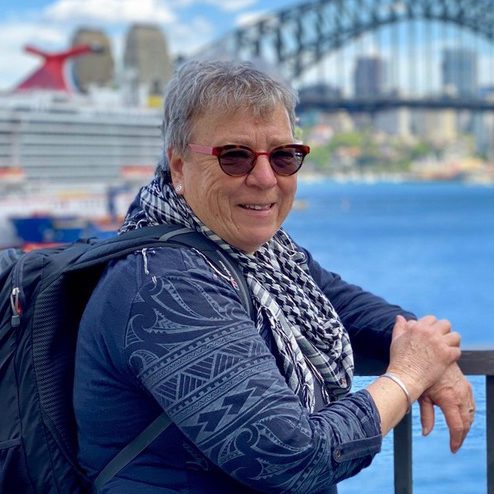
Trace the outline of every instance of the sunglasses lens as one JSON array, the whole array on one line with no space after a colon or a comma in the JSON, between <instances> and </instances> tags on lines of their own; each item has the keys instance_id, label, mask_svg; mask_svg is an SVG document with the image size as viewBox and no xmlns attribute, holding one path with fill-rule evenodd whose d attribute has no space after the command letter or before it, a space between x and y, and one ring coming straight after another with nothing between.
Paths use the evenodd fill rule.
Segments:
<instances>
[{"instance_id":1,"label":"sunglasses lens","mask_svg":"<svg viewBox=\"0 0 494 494\"><path fill-rule=\"evenodd\" d=\"M295 147L287 146L274 150L271 154L271 163L275 172L280 175L292 175L298 171L302 164L306 154L303 150Z\"/></svg>"},{"instance_id":2,"label":"sunglasses lens","mask_svg":"<svg viewBox=\"0 0 494 494\"><path fill-rule=\"evenodd\" d=\"M219 156L219 162L222 169L226 174L233 176L240 176L248 174L252 170L255 159L255 154L247 149L239 148L229 149L223 151Z\"/></svg>"}]
</instances>

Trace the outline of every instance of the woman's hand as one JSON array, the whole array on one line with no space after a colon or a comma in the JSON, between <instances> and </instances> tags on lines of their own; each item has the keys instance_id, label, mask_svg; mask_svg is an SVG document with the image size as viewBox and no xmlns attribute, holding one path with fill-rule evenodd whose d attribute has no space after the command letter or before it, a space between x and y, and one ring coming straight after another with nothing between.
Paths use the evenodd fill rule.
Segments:
<instances>
[{"instance_id":1,"label":"woman's hand","mask_svg":"<svg viewBox=\"0 0 494 494\"><path fill-rule=\"evenodd\" d=\"M452 332L450 322L446 320L439 320L433 316L426 316L416 321L406 321L402 316L398 316L393 330L392 341L390 349L390 362L387 370L399 376L405 384L411 396L412 401L416 400L424 391L438 381L448 367L459 359L461 353L460 348L460 335L456 332Z\"/></svg>"},{"instance_id":2,"label":"woman's hand","mask_svg":"<svg viewBox=\"0 0 494 494\"><path fill-rule=\"evenodd\" d=\"M465 377L456 363L449 367L437 382L423 393L419 399L420 409L420 415L423 435L428 435L434 427L435 418L434 407L438 406L443 412L450 436L450 449L454 453L460 448L469 431L474 420L475 410L476 406L471 385Z\"/></svg>"},{"instance_id":3,"label":"woman's hand","mask_svg":"<svg viewBox=\"0 0 494 494\"><path fill-rule=\"evenodd\" d=\"M381 418L381 429L383 436L396 425L403 416L411 403L417 399L440 379L448 367L458 360L460 356L460 337L458 333L451 331L451 324L445 320L439 320L433 316L427 316L415 321L407 321L401 316L397 316L396 323L393 330L392 341L390 349L390 363L386 371L398 379L379 378L366 388L373 398ZM402 385L407 389L401 389Z\"/></svg>"}]
</instances>

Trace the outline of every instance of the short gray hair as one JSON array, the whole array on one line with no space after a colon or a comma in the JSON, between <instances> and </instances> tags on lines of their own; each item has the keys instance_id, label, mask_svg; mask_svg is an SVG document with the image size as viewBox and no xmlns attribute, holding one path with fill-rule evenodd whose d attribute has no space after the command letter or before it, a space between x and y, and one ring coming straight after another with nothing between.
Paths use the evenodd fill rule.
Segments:
<instances>
[{"instance_id":1,"label":"short gray hair","mask_svg":"<svg viewBox=\"0 0 494 494\"><path fill-rule=\"evenodd\" d=\"M287 110L293 134L295 133L295 108L297 101L297 93L280 79L258 69L250 62L190 60L179 66L167 87L164 97L164 112L162 124L162 135L164 143L164 155L170 148L182 153L186 153L195 120L210 110L221 109L228 113L246 108L252 111L253 116L261 117L281 103ZM167 168L166 158L160 163L158 171L165 172Z\"/></svg>"}]
</instances>

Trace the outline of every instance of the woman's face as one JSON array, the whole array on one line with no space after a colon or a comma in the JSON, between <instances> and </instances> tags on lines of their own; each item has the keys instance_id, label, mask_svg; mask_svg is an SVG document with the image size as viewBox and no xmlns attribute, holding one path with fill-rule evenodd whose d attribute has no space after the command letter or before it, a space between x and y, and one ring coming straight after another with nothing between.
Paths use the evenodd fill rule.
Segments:
<instances>
[{"instance_id":1,"label":"woman's face","mask_svg":"<svg viewBox=\"0 0 494 494\"><path fill-rule=\"evenodd\" d=\"M213 231L230 244L247 253L252 253L272 237L284 221L292 206L296 190L296 174L291 176L280 176L275 174L270 165L267 156L263 155L258 157L253 170L247 176L233 177L226 174L221 170L216 156L204 155L189 150L182 156L170 149L168 155L174 185L183 184L183 194L187 202L198 218ZM218 146L233 144L248 146L256 151L269 151L275 147L293 142L293 138L288 115L284 107L280 105L275 110L260 118L253 117L247 110L240 110L230 115L218 111L199 117L194 126L190 143L208 146Z\"/></svg>"}]
</instances>

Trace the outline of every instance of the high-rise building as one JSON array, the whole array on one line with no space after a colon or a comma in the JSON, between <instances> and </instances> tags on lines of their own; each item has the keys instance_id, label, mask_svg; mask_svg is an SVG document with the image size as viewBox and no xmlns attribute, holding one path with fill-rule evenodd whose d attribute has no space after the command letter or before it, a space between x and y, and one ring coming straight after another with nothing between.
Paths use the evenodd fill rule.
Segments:
<instances>
[{"instance_id":1,"label":"high-rise building","mask_svg":"<svg viewBox=\"0 0 494 494\"><path fill-rule=\"evenodd\" d=\"M124 68L126 80L148 95L153 95L162 94L164 86L171 76L172 65L166 41L163 33L159 26L148 24L134 24L127 34L124 55Z\"/></svg>"},{"instance_id":2,"label":"high-rise building","mask_svg":"<svg viewBox=\"0 0 494 494\"><path fill-rule=\"evenodd\" d=\"M475 52L469 49L457 48L448 48L443 51L442 66L442 79L443 89L445 93L452 96L467 97L477 96L478 92L477 56Z\"/></svg>"},{"instance_id":3,"label":"high-rise building","mask_svg":"<svg viewBox=\"0 0 494 494\"><path fill-rule=\"evenodd\" d=\"M114 82L114 61L110 41L104 32L99 30L88 28L80 28L74 34L72 38L72 46L84 44L90 45L96 49L96 52L78 58L73 61L72 69L72 73L75 85L82 91L87 91L90 85L103 86L111 86Z\"/></svg>"},{"instance_id":4,"label":"high-rise building","mask_svg":"<svg viewBox=\"0 0 494 494\"><path fill-rule=\"evenodd\" d=\"M371 98L383 94L385 90L385 61L380 57L376 55L372 56L362 56L357 58L357 60L354 75L354 96L357 98Z\"/></svg>"}]
</instances>

